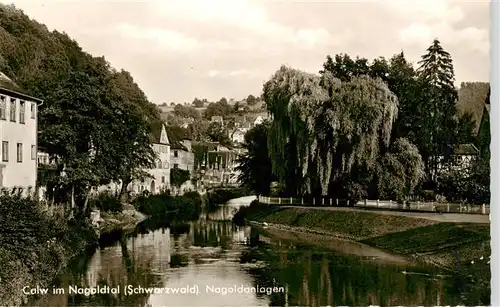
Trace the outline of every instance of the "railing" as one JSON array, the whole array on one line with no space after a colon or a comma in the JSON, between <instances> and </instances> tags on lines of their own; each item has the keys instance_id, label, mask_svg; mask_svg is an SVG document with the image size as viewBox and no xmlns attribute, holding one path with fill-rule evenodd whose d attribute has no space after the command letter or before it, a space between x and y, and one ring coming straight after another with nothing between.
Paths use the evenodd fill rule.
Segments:
<instances>
[{"instance_id":1,"label":"railing","mask_svg":"<svg viewBox=\"0 0 500 307\"><path fill-rule=\"evenodd\" d=\"M360 201L353 205L349 203L349 200L338 199L334 198L322 197L297 198L291 197L278 197L258 196L259 203L286 206L300 206L323 207L350 207L367 208L396 210L413 211L418 211L448 213L490 214L490 205L485 204L479 205L473 205L457 203L424 202L416 201L410 202L404 205L394 201L378 200L366 200Z\"/></svg>"}]
</instances>

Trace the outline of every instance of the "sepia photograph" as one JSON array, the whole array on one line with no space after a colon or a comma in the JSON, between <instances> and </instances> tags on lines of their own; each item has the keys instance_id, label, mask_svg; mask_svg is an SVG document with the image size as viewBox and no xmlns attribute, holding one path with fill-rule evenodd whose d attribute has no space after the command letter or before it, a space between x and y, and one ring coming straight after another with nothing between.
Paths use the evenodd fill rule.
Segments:
<instances>
[{"instance_id":1,"label":"sepia photograph","mask_svg":"<svg viewBox=\"0 0 500 307\"><path fill-rule=\"evenodd\" d=\"M491 5L490 1L422 0L295 1L287 0L0 0L0 306L89 306L492 306L491 289L490 198L491 131L490 127Z\"/></svg>"}]
</instances>

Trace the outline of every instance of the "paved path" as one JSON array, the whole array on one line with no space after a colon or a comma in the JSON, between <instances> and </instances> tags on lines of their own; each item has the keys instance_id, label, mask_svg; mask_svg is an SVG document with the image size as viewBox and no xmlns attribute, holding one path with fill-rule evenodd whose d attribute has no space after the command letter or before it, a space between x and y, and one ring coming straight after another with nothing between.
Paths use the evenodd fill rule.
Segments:
<instances>
[{"instance_id":1,"label":"paved path","mask_svg":"<svg viewBox=\"0 0 500 307\"><path fill-rule=\"evenodd\" d=\"M473 214L444 213L442 214L435 213L413 212L407 212L391 210L367 210L359 208L337 207L323 207L301 206L281 206L287 208L294 208L313 209L318 210L341 211L375 212L374 213L390 215L403 216L426 219L441 222L468 223L490 224L490 219L489 215Z\"/></svg>"}]
</instances>

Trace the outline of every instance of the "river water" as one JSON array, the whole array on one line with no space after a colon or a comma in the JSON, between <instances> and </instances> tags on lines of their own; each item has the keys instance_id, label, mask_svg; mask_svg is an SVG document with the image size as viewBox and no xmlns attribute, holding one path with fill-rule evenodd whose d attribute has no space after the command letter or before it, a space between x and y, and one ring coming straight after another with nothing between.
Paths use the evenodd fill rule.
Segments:
<instances>
[{"instance_id":1,"label":"river water","mask_svg":"<svg viewBox=\"0 0 500 307\"><path fill-rule=\"evenodd\" d=\"M162 223L147 221L140 224L132 231L121 231L100 237L100 247L76 259L56 279L51 290L61 288L62 292L45 295L29 304L41 306L273 306L333 306L344 305L357 306L380 305L480 305L489 303L489 291L478 289L456 276L451 276L434 268L410 262L403 259L363 245L319 236L297 234L248 226L240 227L233 224L230 219L240 205L248 205L249 199L243 198L222 206L215 212L203 214L199 221L180 223L169 222ZM93 288L105 293L90 295L69 293L70 286L73 292Z\"/></svg>"}]
</instances>

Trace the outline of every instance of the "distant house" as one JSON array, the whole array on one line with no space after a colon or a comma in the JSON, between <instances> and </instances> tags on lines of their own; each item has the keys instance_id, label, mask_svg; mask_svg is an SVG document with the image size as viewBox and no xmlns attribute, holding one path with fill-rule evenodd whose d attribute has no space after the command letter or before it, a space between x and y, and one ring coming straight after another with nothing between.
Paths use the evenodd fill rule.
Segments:
<instances>
[{"instance_id":1,"label":"distant house","mask_svg":"<svg viewBox=\"0 0 500 307\"><path fill-rule=\"evenodd\" d=\"M222 125L224 125L224 121L222 116L212 116L211 118L211 122L217 122L221 124Z\"/></svg>"},{"instance_id":2,"label":"distant house","mask_svg":"<svg viewBox=\"0 0 500 307\"><path fill-rule=\"evenodd\" d=\"M236 128L235 130L230 133L230 139L231 139L233 143L244 143L245 139L245 135L248 129L242 128Z\"/></svg>"},{"instance_id":3,"label":"distant house","mask_svg":"<svg viewBox=\"0 0 500 307\"><path fill-rule=\"evenodd\" d=\"M43 102L42 100L23 93L22 89L4 74L0 71L0 137L1 141L0 164L0 188L23 188L28 193L34 193L37 179L37 146L38 108Z\"/></svg>"},{"instance_id":4,"label":"distant house","mask_svg":"<svg viewBox=\"0 0 500 307\"><path fill-rule=\"evenodd\" d=\"M257 118L253 121L253 125L256 126L262 124L264 122L264 118L261 116L257 116Z\"/></svg>"},{"instance_id":5,"label":"distant house","mask_svg":"<svg viewBox=\"0 0 500 307\"><path fill-rule=\"evenodd\" d=\"M170 159L171 167L186 170L193 174L194 168L194 154L191 149L191 141L186 138L182 135L178 135L172 127L168 127L170 138Z\"/></svg>"},{"instance_id":6,"label":"distant house","mask_svg":"<svg viewBox=\"0 0 500 307\"><path fill-rule=\"evenodd\" d=\"M469 143L465 144L460 144L455 147L452 154L451 160L447 163L438 163L438 172L449 171L449 170L462 171L467 172L473 164L479 157L479 150L474 144ZM438 157L439 161L444 160L444 157Z\"/></svg>"}]
</instances>

